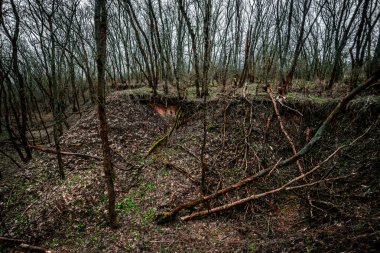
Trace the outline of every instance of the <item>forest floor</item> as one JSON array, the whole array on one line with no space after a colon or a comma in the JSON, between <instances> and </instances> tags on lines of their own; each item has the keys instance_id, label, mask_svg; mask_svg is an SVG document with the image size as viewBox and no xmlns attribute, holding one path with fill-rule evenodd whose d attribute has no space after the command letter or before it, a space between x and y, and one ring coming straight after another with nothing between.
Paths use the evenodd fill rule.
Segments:
<instances>
[{"instance_id":1,"label":"forest floor","mask_svg":"<svg viewBox=\"0 0 380 253\"><path fill-rule=\"evenodd\" d=\"M164 224L157 224L154 219L156 214L200 196L199 184L201 167L199 158L203 134L203 107L201 102L195 99L181 101L161 99L154 101L129 94L140 91L114 91L108 97L107 108L111 146L116 177L117 205L120 227L114 230L107 225L106 200L101 160L74 156L63 156L67 180L59 180L55 156L34 151L34 159L22 169L15 168L2 157L3 178L0 182L0 236L22 239L31 244L50 249L54 252L312 252L375 252L380 246L380 126L379 120L380 102L378 97L364 96L351 102L331 125L322 140L301 162L304 171L308 171L334 152L337 148L350 142L362 134L371 126L370 130L353 145L343 150L300 185L320 180L324 181L311 186L280 192L225 211L185 222L178 219ZM208 104L207 132L207 183L209 192L215 192L292 155L292 151L283 134L275 117L267 124L274 111L270 100L264 93L242 98L238 89L235 96L214 96ZM304 146L337 102L318 95L308 96L291 92L285 104L297 111L281 108L283 121L297 148ZM101 157L101 145L98 136L98 122L96 110L90 109L61 136L62 150ZM190 210L180 211L179 216L216 206L278 187L299 174L294 164L286 168L276 169L268 176L261 178L245 187ZM173 112L164 117L155 111L157 104L164 106L171 105L183 112L177 127L169 139L149 156L146 151L172 126L174 119ZM4 245L0 245L0 251L11 251ZM52 149L54 145L50 144L45 147Z\"/></svg>"}]
</instances>

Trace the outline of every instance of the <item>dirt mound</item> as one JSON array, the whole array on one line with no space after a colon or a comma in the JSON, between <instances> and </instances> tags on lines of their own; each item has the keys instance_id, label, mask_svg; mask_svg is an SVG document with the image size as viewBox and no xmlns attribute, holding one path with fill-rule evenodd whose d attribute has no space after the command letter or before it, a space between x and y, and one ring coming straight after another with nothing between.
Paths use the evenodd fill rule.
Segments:
<instances>
[{"instance_id":1,"label":"dirt mound","mask_svg":"<svg viewBox=\"0 0 380 253\"><path fill-rule=\"evenodd\" d=\"M365 250L375 249L378 244L379 176L379 123L353 146L347 149L324 166L323 170L311 176L306 183L331 178L337 179L267 197L218 214L184 223L178 221L163 225L156 225L153 220L155 213L168 209L180 203L200 196L199 192L200 164L199 157L202 138L202 103L176 101L183 112L183 116L172 136L151 155L146 156L149 148L172 125L173 117L162 117L145 101L115 93L107 101L111 145L116 172L117 207L121 226L117 231L107 228L105 211L106 197L102 177L102 169L100 161L72 156L63 157L68 180L59 180L54 156L43 155L34 159L20 185L15 190L14 211L17 215L14 220L6 219L7 236L21 237L61 252L95 251L114 252L169 252L174 251L188 252L201 251L213 252L288 251ZM274 116L270 102L266 99L231 99L209 101L207 156L209 192L213 192L263 169L293 154ZM378 104L364 103L351 106L331 126L323 139L301 163L305 170L312 168L329 155L340 145L350 142L364 132L378 117ZM325 117L333 105L301 103L294 101L286 104L302 114L282 107L281 111L285 126L298 148L304 145ZM65 151L101 156L96 112L92 111L76 123L62 138L62 146ZM274 170L270 177L265 177L244 188L184 213L192 212L230 202L237 199L278 187L299 173L294 165L280 170Z\"/></svg>"}]
</instances>

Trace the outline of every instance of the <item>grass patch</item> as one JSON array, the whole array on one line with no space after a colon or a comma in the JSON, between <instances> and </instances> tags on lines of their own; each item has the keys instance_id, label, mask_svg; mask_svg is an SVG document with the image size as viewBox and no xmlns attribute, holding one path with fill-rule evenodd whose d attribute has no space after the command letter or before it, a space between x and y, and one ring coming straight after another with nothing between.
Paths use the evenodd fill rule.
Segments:
<instances>
[{"instance_id":1,"label":"grass patch","mask_svg":"<svg viewBox=\"0 0 380 253\"><path fill-rule=\"evenodd\" d=\"M120 212L124 215L136 215L145 220L152 220L155 212L153 209L148 209L145 211L143 211L140 203L143 201L146 201L149 196L147 193L155 189L156 188L155 184L149 181L143 181L141 182L142 188L132 193L126 195L118 201L116 205L116 209L121 211Z\"/></svg>"},{"instance_id":2,"label":"grass patch","mask_svg":"<svg viewBox=\"0 0 380 253\"><path fill-rule=\"evenodd\" d=\"M153 220L155 212L155 210L151 209L149 209L147 210L143 213L144 220L145 219L149 221Z\"/></svg>"}]
</instances>

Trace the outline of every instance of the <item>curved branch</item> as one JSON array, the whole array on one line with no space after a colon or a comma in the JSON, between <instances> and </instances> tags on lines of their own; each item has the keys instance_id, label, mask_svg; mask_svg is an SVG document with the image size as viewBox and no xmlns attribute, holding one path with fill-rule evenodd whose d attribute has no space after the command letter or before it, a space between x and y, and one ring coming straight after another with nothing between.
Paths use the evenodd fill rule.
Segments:
<instances>
[{"instance_id":1,"label":"curved branch","mask_svg":"<svg viewBox=\"0 0 380 253\"><path fill-rule=\"evenodd\" d=\"M278 168L287 166L297 161L311 150L318 141L320 140L329 124L346 105L350 101L359 93L376 82L380 77L380 66L375 73L363 84L359 86L348 94L347 96L343 98L335 108L329 115L322 124L314 136L298 153L291 157L278 164ZM184 209L193 207L201 203L203 203L239 188L252 182L256 179L269 173L273 169L269 167L233 185L220 190L212 194L193 200L187 202L182 204L175 207L170 211L157 214L156 219L157 223L165 222L173 219L178 213L180 211ZM302 174L300 179L305 177L307 174ZM254 197L253 199L258 197ZM224 210L223 208L220 210Z\"/></svg>"}]
</instances>

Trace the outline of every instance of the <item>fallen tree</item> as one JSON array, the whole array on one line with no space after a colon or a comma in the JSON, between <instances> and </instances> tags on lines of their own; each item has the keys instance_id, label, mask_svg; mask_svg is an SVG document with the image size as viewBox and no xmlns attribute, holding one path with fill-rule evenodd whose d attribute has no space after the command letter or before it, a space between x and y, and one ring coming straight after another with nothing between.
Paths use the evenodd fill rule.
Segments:
<instances>
[{"instance_id":1,"label":"fallen tree","mask_svg":"<svg viewBox=\"0 0 380 253\"><path fill-rule=\"evenodd\" d=\"M354 97L362 91L376 83L380 79L380 67L379 67L366 82L360 85L345 96L331 112L318 129L312 139L293 156L275 165L260 171L251 176L246 178L241 181L230 186L222 189L212 194L205 196L183 203L166 212L157 213L155 219L157 223L163 223L175 219L180 210L188 209L218 197L232 191L240 188L248 184L272 171L276 166L279 168L290 165L298 161L302 157L308 153L322 137L329 125ZM247 198L236 201L231 207L249 201L258 197L254 195ZM226 209L233 203L218 207L212 212L222 211ZM297 181L304 178L308 174L306 173L293 179ZM213 209L201 212L196 216L200 216L210 212ZM181 220L187 220L193 218L193 216L184 216ZM283 188L281 187L280 191L290 185L286 184ZM261 197L265 196L272 193L262 193L266 195L260 196ZM273 193L279 191L276 189ZM236 202L243 201L240 203Z\"/></svg>"},{"instance_id":2,"label":"fallen tree","mask_svg":"<svg viewBox=\"0 0 380 253\"><path fill-rule=\"evenodd\" d=\"M147 153L147 156L151 154L161 143L170 137L177 125L180 117L181 117L182 113L180 109L179 109L176 114L173 125L171 127L165 134L150 147Z\"/></svg>"},{"instance_id":3,"label":"fallen tree","mask_svg":"<svg viewBox=\"0 0 380 253\"><path fill-rule=\"evenodd\" d=\"M26 243L26 241L19 239L10 238L4 237L0 237L0 245L6 245L11 248L16 248L23 251L19 251L15 250L11 252L24 252L24 249L27 252L35 252L48 253L52 252L47 249L40 247L31 245Z\"/></svg>"},{"instance_id":4,"label":"fallen tree","mask_svg":"<svg viewBox=\"0 0 380 253\"><path fill-rule=\"evenodd\" d=\"M351 146L369 132L373 125L379 121L377 121L367 129L363 134L358 137L353 141L347 145L341 146L339 147L325 159L317 165L307 172L300 175L290 180L286 183L279 187L259 194L255 194L228 204L223 205L210 209L193 213L191 215L187 215L179 218L184 221L192 219L197 217L214 213L229 209L233 207L247 202L252 200L257 199L279 192L285 190L290 190L294 187L288 187L292 184L300 180L305 178L309 175L315 172L321 168L323 164L327 163L330 160L343 149ZM306 185L312 185L311 183ZM325 179L321 181L326 181Z\"/></svg>"},{"instance_id":5,"label":"fallen tree","mask_svg":"<svg viewBox=\"0 0 380 253\"><path fill-rule=\"evenodd\" d=\"M276 101L273 96L271 87L270 86L267 88L267 92L270 98L271 99L275 114L276 115L279 122L280 127L283 133L291 147L294 154L294 155L297 154L297 151L294 143L288 132L287 132L285 128L279 111L277 105ZM303 173L303 170L300 162L297 159L296 163L298 170L302 176Z\"/></svg>"},{"instance_id":6,"label":"fallen tree","mask_svg":"<svg viewBox=\"0 0 380 253\"><path fill-rule=\"evenodd\" d=\"M104 158L97 156L91 155L79 153L67 152L62 151L59 153L63 156L75 156L83 158L88 158L97 160L101 160ZM39 146L35 146L29 145L29 148L46 153L53 154L57 154L57 151L52 149L50 149L43 147Z\"/></svg>"}]
</instances>

